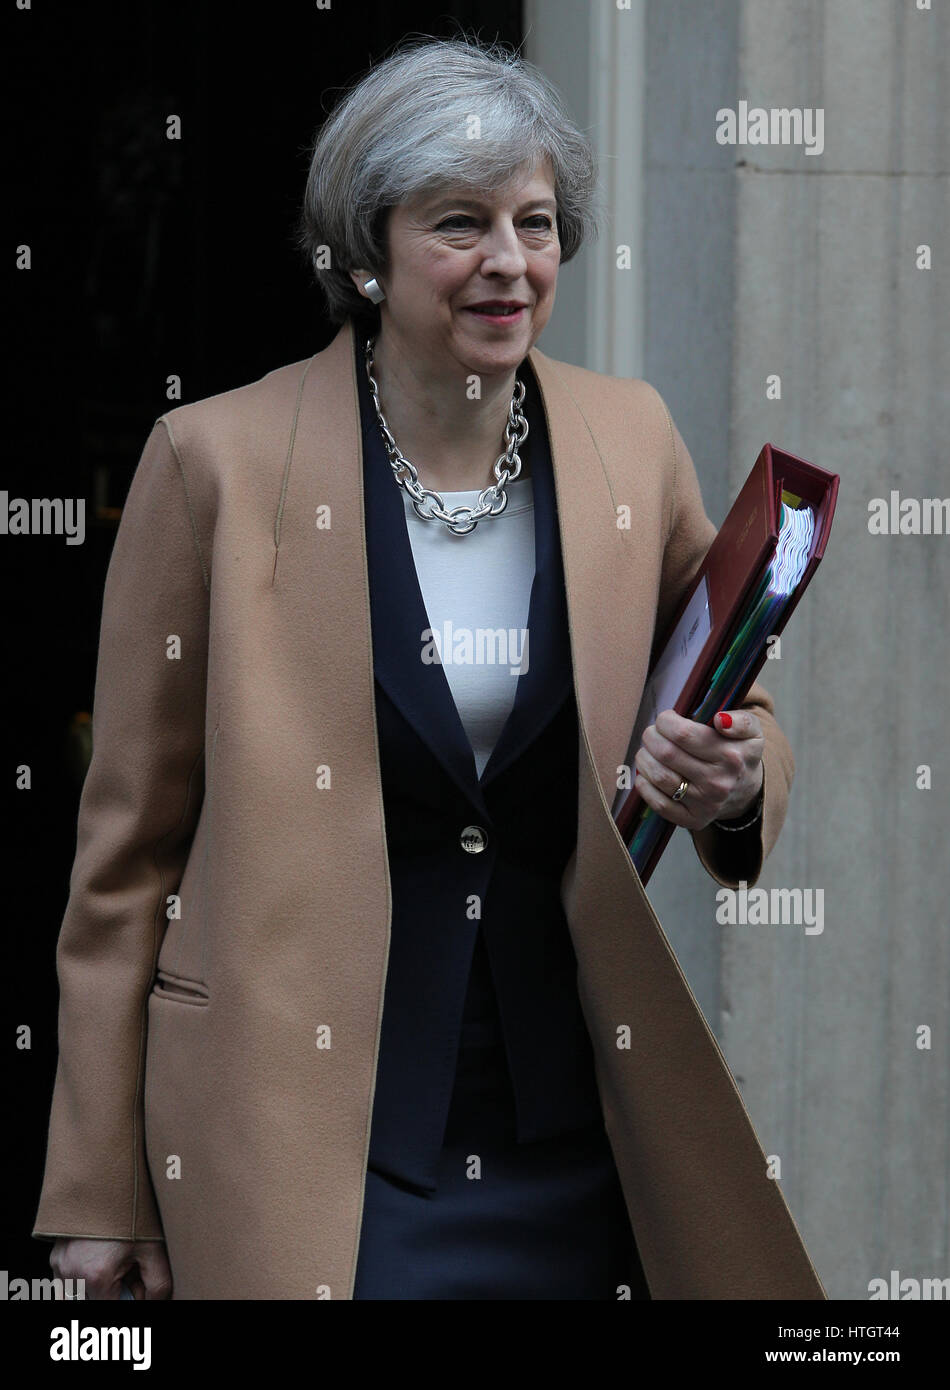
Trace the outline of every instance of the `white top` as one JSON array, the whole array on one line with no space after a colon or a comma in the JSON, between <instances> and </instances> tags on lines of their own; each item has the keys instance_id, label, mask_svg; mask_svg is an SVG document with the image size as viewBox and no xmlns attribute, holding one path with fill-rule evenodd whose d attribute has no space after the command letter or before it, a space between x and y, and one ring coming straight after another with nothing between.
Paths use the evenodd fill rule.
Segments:
<instances>
[{"instance_id":1,"label":"white top","mask_svg":"<svg viewBox=\"0 0 950 1390\"><path fill-rule=\"evenodd\" d=\"M440 659L463 726L472 747L479 779L488 761L514 702L518 675L531 664L527 622L535 565L533 481L530 477L507 484L508 504L500 515L485 518L467 535L456 535L440 520L424 520L417 515L408 494L401 489L417 576L431 629L419 642L423 660ZM447 510L460 505L475 506L479 493L475 491L441 493Z\"/></svg>"}]
</instances>

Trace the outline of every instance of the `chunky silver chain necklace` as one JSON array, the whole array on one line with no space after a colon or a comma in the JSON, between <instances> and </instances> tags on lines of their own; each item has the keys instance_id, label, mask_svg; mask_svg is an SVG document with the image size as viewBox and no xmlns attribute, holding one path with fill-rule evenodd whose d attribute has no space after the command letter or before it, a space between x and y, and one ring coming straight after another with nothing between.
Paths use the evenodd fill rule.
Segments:
<instances>
[{"instance_id":1,"label":"chunky silver chain necklace","mask_svg":"<svg viewBox=\"0 0 950 1390\"><path fill-rule=\"evenodd\" d=\"M517 378L505 429L506 448L495 463L494 470L497 481L479 492L475 507L461 505L446 511L442 495L420 484L416 468L400 451L382 413L377 385L373 372L375 338L369 337L365 349L366 371L380 428L392 470L397 482L409 495L416 513L424 520L442 520L454 534L463 535L475 529L478 522L486 517L502 514L508 502L505 484L516 479L521 471L521 459L518 451L527 436L529 427L521 407L525 394L525 384Z\"/></svg>"}]
</instances>

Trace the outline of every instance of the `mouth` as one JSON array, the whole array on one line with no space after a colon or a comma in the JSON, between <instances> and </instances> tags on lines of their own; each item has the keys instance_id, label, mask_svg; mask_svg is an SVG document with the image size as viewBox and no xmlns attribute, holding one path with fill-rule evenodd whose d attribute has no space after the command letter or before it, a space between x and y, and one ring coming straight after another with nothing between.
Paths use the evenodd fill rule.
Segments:
<instances>
[{"instance_id":1,"label":"mouth","mask_svg":"<svg viewBox=\"0 0 950 1390\"><path fill-rule=\"evenodd\" d=\"M519 301L499 301L485 301L475 305L465 306L466 311L486 322L496 324L511 324L519 321L523 316L527 306Z\"/></svg>"}]
</instances>

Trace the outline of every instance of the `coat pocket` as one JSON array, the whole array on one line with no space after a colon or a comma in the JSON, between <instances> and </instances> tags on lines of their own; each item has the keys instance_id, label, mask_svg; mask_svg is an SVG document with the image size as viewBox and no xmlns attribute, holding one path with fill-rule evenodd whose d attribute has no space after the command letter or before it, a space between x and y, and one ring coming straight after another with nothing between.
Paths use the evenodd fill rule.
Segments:
<instances>
[{"instance_id":1,"label":"coat pocket","mask_svg":"<svg viewBox=\"0 0 950 1390\"><path fill-rule=\"evenodd\" d=\"M158 970L151 992L154 997L191 1005L205 1006L209 1003L210 993L208 987L203 982Z\"/></svg>"}]
</instances>

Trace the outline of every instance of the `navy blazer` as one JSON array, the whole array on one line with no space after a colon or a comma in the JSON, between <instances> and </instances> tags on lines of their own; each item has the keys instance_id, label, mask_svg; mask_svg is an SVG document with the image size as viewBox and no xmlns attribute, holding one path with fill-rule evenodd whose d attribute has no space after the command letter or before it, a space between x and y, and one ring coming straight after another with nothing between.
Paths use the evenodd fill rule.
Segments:
<instances>
[{"instance_id":1,"label":"navy blazer","mask_svg":"<svg viewBox=\"0 0 950 1390\"><path fill-rule=\"evenodd\" d=\"M372 1168L425 1190L434 1190L460 1046L479 1046L503 1039L513 1089L519 1142L549 1138L601 1119L592 1050L577 992L576 959L560 897L560 879L575 846L577 829L578 727L553 472L541 399L528 360L520 366L529 432L521 451L533 481L536 568L528 615L529 667L518 676L514 704L481 778L442 665L420 659L428 618L414 563L402 497L386 455L365 373L363 333L356 334L376 707L392 900L391 936L368 1161ZM463 830L479 826L486 846L475 854L463 847Z\"/></svg>"}]
</instances>

